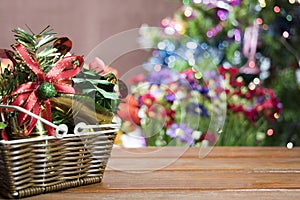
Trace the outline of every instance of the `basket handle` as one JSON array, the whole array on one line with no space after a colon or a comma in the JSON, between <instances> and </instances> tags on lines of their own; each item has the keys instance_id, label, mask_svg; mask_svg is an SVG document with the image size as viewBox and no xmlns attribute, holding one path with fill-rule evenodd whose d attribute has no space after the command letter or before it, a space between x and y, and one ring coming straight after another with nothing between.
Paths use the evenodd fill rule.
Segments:
<instances>
[{"instance_id":1,"label":"basket handle","mask_svg":"<svg viewBox=\"0 0 300 200\"><path fill-rule=\"evenodd\" d=\"M9 105L0 104L0 108L8 108L17 110L26 114L38 120L39 120L45 124L46 124L54 128L55 130L56 136L57 138L61 138L68 134L68 128L66 124L64 124L56 125L49 121L27 110L19 106Z\"/></svg>"}]
</instances>

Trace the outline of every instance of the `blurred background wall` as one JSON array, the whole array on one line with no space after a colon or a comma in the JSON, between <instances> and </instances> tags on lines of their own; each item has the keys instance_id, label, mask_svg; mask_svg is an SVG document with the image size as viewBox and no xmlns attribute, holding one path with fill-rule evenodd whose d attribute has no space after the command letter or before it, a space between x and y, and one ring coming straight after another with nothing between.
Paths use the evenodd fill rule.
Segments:
<instances>
[{"instance_id":1,"label":"blurred background wall","mask_svg":"<svg viewBox=\"0 0 300 200\"><path fill-rule=\"evenodd\" d=\"M73 47L72 52L81 55L86 55L97 45L106 39L115 34L134 28L138 28L144 23L153 26L160 26L160 20L167 16L171 16L181 5L180 1L168 0L73 0L0 0L0 48L10 48L10 45L14 43L14 39L11 30L17 27L20 27L26 30L26 24L37 34L49 24L58 34L57 36L68 36L73 42ZM135 66L139 65L149 57L147 52L143 51L135 51L122 56L113 62L112 65L117 67L123 73L127 70Z\"/></svg>"}]
</instances>

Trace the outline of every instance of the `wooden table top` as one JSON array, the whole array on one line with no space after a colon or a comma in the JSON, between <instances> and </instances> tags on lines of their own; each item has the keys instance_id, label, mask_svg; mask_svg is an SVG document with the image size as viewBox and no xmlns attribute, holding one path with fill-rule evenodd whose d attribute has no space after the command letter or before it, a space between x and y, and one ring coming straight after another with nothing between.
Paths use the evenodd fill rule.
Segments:
<instances>
[{"instance_id":1,"label":"wooden table top","mask_svg":"<svg viewBox=\"0 0 300 200\"><path fill-rule=\"evenodd\" d=\"M300 148L289 149L282 147L214 147L212 150L203 148L191 148L175 147L153 148L130 149L120 149L114 148L106 170L104 176L102 183L78 187L56 192L25 198L31 200L44 199L42 200L59 199L69 200L86 199L90 200L95 199L220 199L224 200L247 199L300 199Z\"/></svg>"}]
</instances>

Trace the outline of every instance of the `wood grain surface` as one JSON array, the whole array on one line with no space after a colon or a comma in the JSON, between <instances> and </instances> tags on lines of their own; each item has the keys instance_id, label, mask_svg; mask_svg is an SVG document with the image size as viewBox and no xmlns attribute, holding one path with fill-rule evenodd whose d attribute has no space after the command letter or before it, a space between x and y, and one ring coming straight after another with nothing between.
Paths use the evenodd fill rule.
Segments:
<instances>
[{"instance_id":1,"label":"wood grain surface","mask_svg":"<svg viewBox=\"0 0 300 200\"><path fill-rule=\"evenodd\" d=\"M247 199L300 199L300 148L289 149L282 147L216 147L212 149L186 148L180 147L167 147L161 148L121 149L114 148L106 170L104 176L102 183L73 188L57 192L45 194L27 198L32 200L43 199L62 199L66 200L85 199L91 200L92 199L220 199L224 200Z\"/></svg>"}]
</instances>

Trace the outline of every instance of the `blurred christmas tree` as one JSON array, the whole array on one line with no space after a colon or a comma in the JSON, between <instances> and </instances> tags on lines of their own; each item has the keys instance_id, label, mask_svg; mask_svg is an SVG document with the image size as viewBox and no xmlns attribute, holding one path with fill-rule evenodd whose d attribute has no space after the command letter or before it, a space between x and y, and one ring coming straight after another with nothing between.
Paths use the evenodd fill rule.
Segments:
<instances>
[{"instance_id":1,"label":"blurred christmas tree","mask_svg":"<svg viewBox=\"0 0 300 200\"><path fill-rule=\"evenodd\" d=\"M233 0L182 0L183 6L172 16L161 20L162 30L152 29L145 26L141 28L141 45L147 46L151 45L155 48L153 55L145 65L146 69L153 72L158 71L162 68L167 67L179 72L192 67L201 77L201 72L214 69L221 65L225 67L235 66L239 67L239 74L243 79L248 87L255 80L267 87L274 89L276 94L283 104L283 112L280 116L276 114L274 118L278 119L278 123L268 130L267 135L273 135L265 140L265 145L285 145L290 142L295 145L300 143L300 111L297 106L300 101L300 77L295 75L299 73L300 57L300 1L292 0L283 1L267 0L251 0L247 1Z\"/></svg>"}]
</instances>

